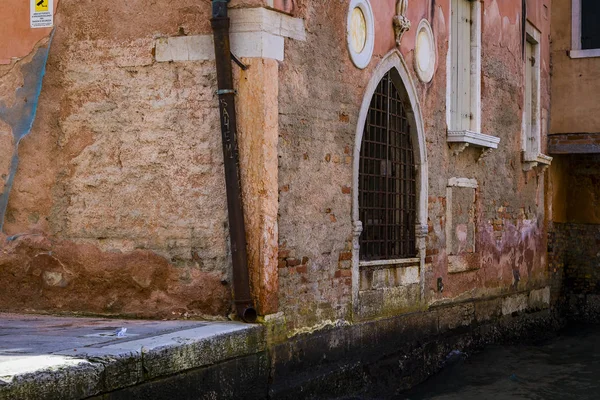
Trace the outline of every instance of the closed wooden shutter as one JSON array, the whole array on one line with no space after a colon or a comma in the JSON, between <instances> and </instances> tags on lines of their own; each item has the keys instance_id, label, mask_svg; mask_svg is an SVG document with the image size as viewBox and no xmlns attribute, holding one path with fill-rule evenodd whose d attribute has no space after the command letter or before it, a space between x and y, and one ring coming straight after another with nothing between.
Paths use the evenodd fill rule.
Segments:
<instances>
[{"instance_id":1,"label":"closed wooden shutter","mask_svg":"<svg viewBox=\"0 0 600 400\"><path fill-rule=\"evenodd\" d=\"M451 43L451 61L452 65L451 72L451 86L452 90L451 97L451 118L452 130L468 130L470 127L471 113L470 106L471 86L470 81L471 35L471 6L469 1L465 0L452 0Z\"/></svg>"}]
</instances>

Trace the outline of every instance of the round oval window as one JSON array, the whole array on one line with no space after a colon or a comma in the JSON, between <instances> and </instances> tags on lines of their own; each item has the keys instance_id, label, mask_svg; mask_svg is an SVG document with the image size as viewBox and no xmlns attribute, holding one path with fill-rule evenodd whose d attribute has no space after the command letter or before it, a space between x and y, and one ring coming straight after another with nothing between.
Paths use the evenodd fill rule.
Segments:
<instances>
[{"instance_id":1,"label":"round oval window","mask_svg":"<svg viewBox=\"0 0 600 400\"><path fill-rule=\"evenodd\" d=\"M347 21L347 44L351 59L355 66L361 69L365 68L369 63L373 54L375 30L373 12L369 0L351 0L348 10Z\"/></svg>"},{"instance_id":2,"label":"round oval window","mask_svg":"<svg viewBox=\"0 0 600 400\"><path fill-rule=\"evenodd\" d=\"M415 41L415 54L414 63L415 69L420 80L426 83L431 81L433 77L435 69L436 58L435 43L433 33L427 20L423 19L418 26Z\"/></svg>"},{"instance_id":3,"label":"round oval window","mask_svg":"<svg viewBox=\"0 0 600 400\"><path fill-rule=\"evenodd\" d=\"M417 39L417 49L418 53L417 56L417 60L419 64L419 68L423 71L429 71L431 59L430 54L430 43L428 35L425 31L419 31Z\"/></svg>"},{"instance_id":4,"label":"round oval window","mask_svg":"<svg viewBox=\"0 0 600 400\"><path fill-rule=\"evenodd\" d=\"M367 34L367 30L365 17L362 11L359 7L355 7L352 12L351 21L351 45L353 50L358 53L362 52L365 46L366 42Z\"/></svg>"}]
</instances>

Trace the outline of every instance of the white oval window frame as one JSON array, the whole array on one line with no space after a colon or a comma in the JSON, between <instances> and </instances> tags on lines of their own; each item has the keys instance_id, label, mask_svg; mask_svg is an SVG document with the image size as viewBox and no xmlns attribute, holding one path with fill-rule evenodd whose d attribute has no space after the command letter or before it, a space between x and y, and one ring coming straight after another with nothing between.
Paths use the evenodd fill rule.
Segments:
<instances>
[{"instance_id":1,"label":"white oval window frame","mask_svg":"<svg viewBox=\"0 0 600 400\"><path fill-rule=\"evenodd\" d=\"M353 64L360 69L364 69L370 62L373 54L374 46L374 40L375 32L373 12L369 0L351 0L348 12L347 23L347 45ZM351 27L353 10L358 7L362 12L364 17L367 31L365 44L361 52L357 52L353 49L352 42L352 36Z\"/></svg>"},{"instance_id":2,"label":"white oval window frame","mask_svg":"<svg viewBox=\"0 0 600 400\"><path fill-rule=\"evenodd\" d=\"M436 52L435 39L430 24L426 19L422 19L420 22L416 31L415 40L414 67L418 77L423 83L429 83L433 78L436 67ZM418 39L421 32L425 32L429 39L429 67L426 71L422 69L419 63L418 50L417 46L419 45Z\"/></svg>"}]
</instances>

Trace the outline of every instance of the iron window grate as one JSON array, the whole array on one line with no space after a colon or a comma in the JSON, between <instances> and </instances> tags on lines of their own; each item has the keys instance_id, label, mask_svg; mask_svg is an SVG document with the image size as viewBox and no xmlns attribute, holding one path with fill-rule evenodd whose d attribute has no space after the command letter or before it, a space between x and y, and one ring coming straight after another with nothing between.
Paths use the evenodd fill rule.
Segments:
<instances>
[{"instance_id":1,"label":"iron window grate","mask_svg":"<svg viewBox=\"0 0 600 400\"><path fill-rule=\"evenodd\" d=\"M359 240L361 260L374 260L408 258L416 255L415 233L414 229L416 216L416 186L414 158L409 124L405 106L388 72L381 80L372 98L364 130L361 146L359 172L359 214L364 228Z\"/></svg>"}]
</instances>

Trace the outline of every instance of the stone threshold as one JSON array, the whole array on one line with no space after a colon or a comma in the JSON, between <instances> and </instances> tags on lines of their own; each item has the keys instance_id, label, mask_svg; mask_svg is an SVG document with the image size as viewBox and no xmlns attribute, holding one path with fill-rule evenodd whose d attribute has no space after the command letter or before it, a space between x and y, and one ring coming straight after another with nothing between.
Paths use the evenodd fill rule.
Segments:
<instances>
[{"instance_id":1,"label":"stone threshold","mask_svg":"<svg viewBox=\"0 0 600 400\"><path fill-rule=\"evenodd\" d=\"M0 313L0 399L81 399L116 391L187 371L257 354L265 350L264 329L259 325L252 325L235 322L176 321L150 321L95 318L74 318ZM117 336L122 327L127 329L123 335Z\"/></svg>"}]
</instances>

